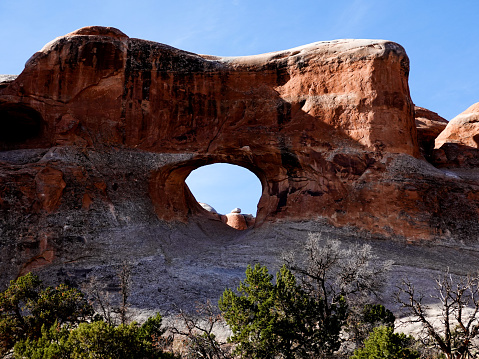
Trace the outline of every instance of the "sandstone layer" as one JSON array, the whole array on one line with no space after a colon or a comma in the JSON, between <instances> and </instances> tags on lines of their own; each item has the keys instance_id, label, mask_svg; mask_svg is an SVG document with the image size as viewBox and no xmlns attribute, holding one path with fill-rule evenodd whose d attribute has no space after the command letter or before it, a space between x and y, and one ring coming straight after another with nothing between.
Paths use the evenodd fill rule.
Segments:
<instances>
[{"instance_id":1,"label":"sandstone layer","mask_svg":"<svg viewBox=\"0 0 479 359\"><path fill-rule=\"evenodd\" d=\"M319 42L284 51L255 56L228 58L194 54L153 42L130 38L115 28L88 27L55 39L31 57L21 75L0 83L0 228L3 266L7 278L37 268L75 261L83 255L95 257L97 251L114 247L128 256L129 245L121 241L114 245L114 233L145 233L145 228L215 222L222 226L221 219L198 204L184 181L192 170L207 164L222 162L243 166L257 175L264 187L253 229L283 221L317 221L332 226L346 228L363 237L398 238L414 241L437 239L476 241L479 228L479 182L474 168L464 177L450 169L435 168L420 155L414 111L408 88L409 60L403 48L396 43L380 40L342 40ZM146 257L154 242L146 240L143 249L140 237L136 250ZM175 241L174 230L167 241Z\"/></svg>"}]
</instances>

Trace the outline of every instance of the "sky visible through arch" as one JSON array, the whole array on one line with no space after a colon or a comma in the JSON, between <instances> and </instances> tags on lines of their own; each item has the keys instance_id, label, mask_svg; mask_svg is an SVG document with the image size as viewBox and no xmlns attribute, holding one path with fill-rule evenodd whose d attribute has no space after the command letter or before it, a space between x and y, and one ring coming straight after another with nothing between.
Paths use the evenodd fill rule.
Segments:
<instances>
[{"instance_id":1,"label":"sky visible through arch","mask_svg":"<svg viewBox=\"0 0 479 359\"><path fill-rule=\"evenodd\" d=\"M0 28L0 74L20 74L28 58L54 38L85 26L96 25L117 27L129 36L164 43L190 52L224 56L250 55L282 50L318 41L345 38L367 38L392 40L405 47L411 62L410 83L411 98L416 105L428 108L449 120L479 100L479 74L477 62L479 58L479 27L477 23L479 0L448 1L388 0L285 1L281 0L191 0L187 1L137 0L84 0L80 1L56 0L0 0L0 14L2 21ZM214 176L225 176L222 181L226 183L242 179L247 187L250 179L227 169L199 178L198 183L206 183ZM205 188L193 192L199 200L212 192ZM227 211L240 205L228 201L225 193L223 197ZM243 212L255 211L258 197L252 193L251 203L254 210L243 208Z\"/></svg>"},{"instance_id":2,"label":"sky visible through arch","mask_svg":"<svg viewBox=\"0 0 479 359\"><path fill-rule=\"evenodd\" d=\"M186 180L186 182L197 201L209 204L219 213L224 214L229 213L235 208L240 208L243 214L251 214L256 215L257 207L262 191L262 187L259 179L250 171L240 166L222 163L204 166L192 171Z\"/></svg>"}]
</instances>

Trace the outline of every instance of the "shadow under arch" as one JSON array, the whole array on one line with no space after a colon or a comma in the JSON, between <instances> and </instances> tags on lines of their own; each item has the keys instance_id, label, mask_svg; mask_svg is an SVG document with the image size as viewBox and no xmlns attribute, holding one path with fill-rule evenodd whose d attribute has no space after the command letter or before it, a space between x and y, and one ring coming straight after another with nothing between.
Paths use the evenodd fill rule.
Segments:
<instances>
[{"instance_id":1,"label":"shadow under arch","mask_svg":"<svg viewBox=\"0 0 479 359\"><path fill-rule=\"evenodd\" d=\"M196 169L203 166L218 163L225 163L240 166L252 172L259 179L262 189L262 193L257 206L256 221L254 227L261 225L269 213L268 209L272 206L276 207L277 197L271 195L269 190L267 174L250 156L238 156L224 155L207 154L203 155L197 155L190 159L163 166L150 177L149 188L150 196L154 206L157 216L161 219L168 221L174 220L185 221L192 217L201 217L217 219L217 216L207 211L199 204L186 183L186 179L191 172Z\"/></svg>"}]
</instances>

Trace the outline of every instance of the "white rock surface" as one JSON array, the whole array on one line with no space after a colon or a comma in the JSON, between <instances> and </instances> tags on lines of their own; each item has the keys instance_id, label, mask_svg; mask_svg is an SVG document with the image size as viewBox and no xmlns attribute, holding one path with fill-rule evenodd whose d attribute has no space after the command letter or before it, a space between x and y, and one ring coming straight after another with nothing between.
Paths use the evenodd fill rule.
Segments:
<instances>
[{"instance_id":1,"label":"white rock surface","mask_svg":"<svg viewBox=\"0 0 479 359\"><path fill-rule=\"evenodd\" d=\"M206 210L211 213L217 214L217 212L213 207L208 204L199 202L200 205Z\"/></svg>"}]
</instances>

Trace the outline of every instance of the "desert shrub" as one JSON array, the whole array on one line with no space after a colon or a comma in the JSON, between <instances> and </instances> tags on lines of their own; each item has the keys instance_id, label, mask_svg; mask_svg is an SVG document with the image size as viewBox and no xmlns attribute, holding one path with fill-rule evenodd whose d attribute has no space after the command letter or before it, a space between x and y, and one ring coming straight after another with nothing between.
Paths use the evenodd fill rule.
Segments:
<instances>
[{"instance_id":1,"label":"desert shrub","mask_svg":"<svg viewBox=\"0 0 479 359\"><path fill-rule=\"evenodd\" d=\"M394 329L389 326L381 326L373 329L373 330L369 337L365 340L363 348L357 349L351 359L417 359L421 357L418 352L412 348L415 341L413 337L400 333L394 333Z\"/></svg>"},{"instance_id":2,"label":"desert shrub","mask_svg":"<svg viewBox=\"0 0 479 359\"><path fill-rule=\"evenodd\" d=\"M37 339L32 339L28 338L17 342L14 347L14 354L15 358L46 359L65 359L70 358L71 351L67 348L66 343L68 339L69 329L67 326L62 327L57 324L59 323L55 323L50 327L43 325L41 329L41 336Z\"/></svg>"},{"instance_id":3,"label":"desert shrub","mask_svg":"<svg viewBox=\"0 0 479 359\"><path fill-rule=\"evenodd\" d=\"M380 323L386 326L390 327L394 327L395 317L393 313L382 305L380 304L367 304L363 309L363 322L374 325Z\"/></svg>"},{"instance_id":4,"label":"desert shrub","mask_svg":"<svg viewBox=\"0 0 479 359\"><path fill-rule=\"evenodd\" d=\"M355 345L350 349L353 349L361 346L364 341L369 335L375 327L386 326L394 328L395 315L381 304L366 304L361 310L351 311L348 313L347 326L344 328L347 340L350 345Z\"/></svg>"},{"instance_id":5,"label":"desert shrub","mask_svg":"<svg viewBox=\"0 0 479 359\"><path fill-rule=\"evenodd\" d=\"M81 292L64 284L54 287L43 288L42 284L38 277L30 273L11 282L8 288L0 294L0 354L5 352L12 348L17 341L27 338L38 339L42 334L42 326L51 327L56 321L59 325L80 323L92 318L93 310L91 306L85 299Z\"/></svg>"},{"instance_id":6,"label":"desert shrub","mask_svg":"<svg viewBox=\"0 0 479 359\"><path fill-rule=\"evenodd\" d=\"M57 322L49 328L43 325L41 337L36 340L29 338L18 342L14 348L15 359L34 358L52 359L61 358L95 358L114 359L118 358L131 359L176 358L173 354L163 352L165 341L163 337L164 330L161 326L161 317L158 313L155 317L150 317L142 326L134 322L128 325L121 324L117 326L111 325L101 320L88 323L81 323L75 328L60 326Z\"/></svg>"},{"instance_id":7,"label":"desert shrub","mask_svg":"<svg viewBox=\"0 0 479 359\"><path fill-rule=\"evenodd\" d=\"M236 344L235 353L245 358L310 358L321 355L330 355L340 347L339 335L345 320L347 307L345 301L339 296L334 302L325 307L324 298L311 296L298 285L294 276L284 265L277 274L275 283L265 266L255 265L255 267L248 266L245 280L240 283L236 293L229 289L225 290L219 302L219 306L227 323L233 332L230 341Z\"/></svg>"}]
</instances>

